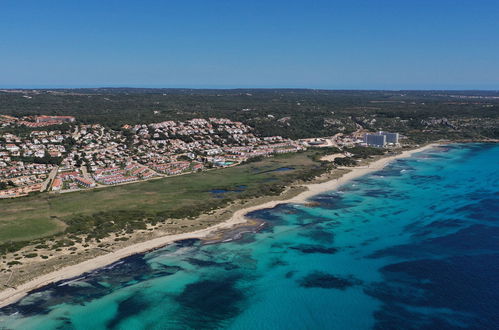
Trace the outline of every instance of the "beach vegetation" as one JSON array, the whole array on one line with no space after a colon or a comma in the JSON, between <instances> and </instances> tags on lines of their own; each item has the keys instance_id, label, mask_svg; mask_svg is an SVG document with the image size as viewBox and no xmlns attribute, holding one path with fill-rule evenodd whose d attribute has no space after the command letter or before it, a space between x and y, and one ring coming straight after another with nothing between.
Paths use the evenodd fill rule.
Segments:
<instances>
[{"instance_id":1,"label":"beach vegetation","mask_svg":"<svg viewBox=\"0 0 499 330\"><path fill-rule=\"evenodd\" d=\"M228 205L239 200L278 195L284 191L285 187L297 180L308 181L332 169L333 164L314 160L321 151L312 150L305 152L290 154L282 154L235 167L201 172L125 185L64 194L41 194L16 199L0 201L3 210L0 214L0 254L14 252L27 245L36 245L40 249L49 246L53 250L57 251L83 242L98 241L114 233L123 233L130 234L137 230L146 230L147 226L165 222L169 219L180 219L176 222L167 225L173 229L184 231L195 223L195 219L200 215ZM221 196L212 192L213 188L225 191ZM287 171L280 171L283 167Z\"/></svg>"}]
</instances>

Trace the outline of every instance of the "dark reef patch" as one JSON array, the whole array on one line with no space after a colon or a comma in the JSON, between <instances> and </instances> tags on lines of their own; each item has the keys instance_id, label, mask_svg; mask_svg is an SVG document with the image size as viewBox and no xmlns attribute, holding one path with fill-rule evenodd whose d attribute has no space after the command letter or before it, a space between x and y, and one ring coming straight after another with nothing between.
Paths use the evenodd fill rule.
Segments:
<instances>
[{"instance_id":1,"label":"dark reef patch","mask_svg":"<svg viewBox=\"0 0 499 330\"><path fill-rule=\"evenodd\" d=\"M202 240L199 240L201 239L191 238L189 239L178 240L174 242L177 247L190 247L195 245Z\"/></svg>"},{"instance_id":2,"label":"dark reef patch","mask_svg":"<svg viewBox=\"0 0 499 330\"><path fill-rule=\"evenodd\" d=\"M331 232L317 228L318 229L311 229L305 232L299 234L300 236L309 238L313 240L314 241L324 244L330 244L334 242L334 236L335 236L333 232Z\"/></svg>"},{"instance_id":3,"label":"dark reef patch","mask_svg":"<svg viewBox=\"0 0 499 330\"><path fill-rule=\"evenodd\" d=\"M235 275L231 276L221 276L216 279L211 279L203 280L187 285L181 294L174 298L182 307L181 313L182 323L186 328L201 329L211 329L223 327L226 321L238 315L242 308L241 304L246 298L244 290L237 288L237 283L241 276Z\"/></svg>"},{"instance_id":4,"label":"dark reef patch","mask_svg":"<svg viewBox=\"0 0 499 330\"><path fill-rule=\"evenodd\" d=\"M294 250L296 250L302 253L309 254L315 253L328 254L332 254L337 253L338 249L333 247L327 248L319 245L305 244L300 244L302 245L291 246L290 248Z\"/></svg>"},{"instance_id":5,"label":"dark reef patch","mask_svg":"<svg viewBox=\"0 0 499 330\"><path fill-rule=\"evenodd\" d=\"M220 267L226 270L231 270L239 268L238 266L232 263L226 262L218 262L193 258L186 258L185 260L191 264L196 266L203 267Z\"/></svg>"},{"instance_id":6,"label":"dark reef patch","mask_svg":"<svg viewBox=\"0 0 499 330\"><path fill-rule=\"evenodd\" d=\"M442 177L438 175L418 175L414 174L410 176L411 180L415 180L416 182L423 183L433 183L437 181L441 181L442 179Z\"/></svg>"},{"instance_id":7,"label":"dark reef patch","mask_svg":"<svg viewBox=\"0 0 499 330\"><path fill-rule=\"evenodd\" d=\"M54 318L62 324L57 327L57 329L73 329L74 327L70 319L71 318L65 317L56 317L58 318Z\"/></svg>"},{"instance_id":8,"label":"dark reef patch","mask_svg":"<svg viewBox=\"0 0 499 330\"><path fill-rule=\"evenodd\" d=\"M118 303L117 311L115 315L107 324L107 328L111 329L117 327L120 322L132 316L137 315L151 307L147 300L141 294L137 293L136 294Z\"/></svg>"},{"instance_id":9,"label":"dark reef patch","mask_svg":"<svg viewBox=\"0 0 499 330\"><path fill-rule=\"evenodd\" d=\"M280 242L279 241L272 243L270 246L271 249L283 249L288 247L291 243L287 242Z\"/></svg>"},{"instance_id":10,"label":"dark reef patch","mask_svg":"<svg viewBox=\"0 0 499 330\"><path fill-rule=\"evenodd\" d=\"M98 299L109 294L121 288L127 287L136 283L150 279L167 276L174 274L182 269L181 267L158 264L154 270L144 258L143 253L125 258L118 262L90 273L86 273L79 277L50 284L42 288L31 291L30 293L46 293L36 298L30 296L29 303L24 299L14 304L2 308L1 311L10 314L17 312L24 316L30 316L48 314L51 310L51 306L64 303L76 305L78 304L82 305L95 299Z\"/></svg>"},{"instance_id":11,"label":"dark reef patch","mask_svg":"<svg viewBox=\"0 0 499 330\"><path fill-rule=\"evenodd\" d=\"M299 286L307 288L316 288L335 289L344 290L349 287L360 284L360 281L352 277L339 277L334 275L319 271L315 271L298 280Z\"/></svg>"},{"instance_id":12,"label":"dark reef patch","mask_svg":"<svg viewBox=\"0 0 499 330\"><path fill-rule=\"evenodd\" d=\"M279 204L273 208L257 210L246 214L246 217L254 219L265 219L265 222L271 225L281 225L286 224L286 222L281 215L287 212L294 212L295 210L291 205L285 204ZM271 226L267 226L270 228L267 228L271 230Z\"/></svg>"},{"instance_id":13,"label":"dark reef patch","mask_svg":"<svg viewBox=\"0 0 499 330\"><path fill-rule=\"evenodd\" d=\"M430 326L439 325L446 329L455 328L455 324L451 323L443 317L428 321L427 316L416 313L414 307L410 319L403 316L412 308L404 308L400 310L400 306L415 307L430 307L438 309L447 309L463 318L463 314L474 316L472 322L468 326L473 329L495 329L499 323L499 287L493 283L499 274L499 254L495 254L467 255L450 257L445 259L426 259L403 262L389 265L382 268L384 281L365 289L366 293L384 302L384 307L375 315L380 325L392 324L400 329L411 328L412 322L430 322ZM466 317L461 321L466 323Z\"/></svg>"},{"instance_id":14,"label":"dark reef patch","mask_svg":"<svg viewBox=\"0 0 499 330\"><path fill-rule=\"evenodd\" d=\"M274 268L280 266L286 266L290 264L282 259L278 258L272 258L269 264L270 269L271 268Z\"/></svg>"},{"instance_id":15,"label":"dark reef patch","mask_svg":"<svg viewBox=\"0 0 499 330\"><path fill-rule=\"evenodd\" d=\"M405 227L404 231L409 232L413 232L412 237L416 239L419 238L423 238L429 236L434 236L437 234L441 234L443 235L453 229L458 229L466 226L466 222L462 220L458 219L443 219L441 220L436 220L429 223L421 226L419 221L415 222Z\"/></svg>"},{"instance_id":16,"label":"dark reef patch","mask_svg":"<svg viewBox=\"0 0 499 330\"><path fill-rule=\"evenodd\" d=\"M466 214L471 218L475 220L484 221L499 221L499 198L485 198L473 203L462 207L456 210L465 214Z\"/></svg>"},{"instance_id":17,"label":"dark reef patch","mask_svg":"<svg viewBox=\"0 0 499 330\"><path fill-rule=\"evenodd\" d=\"M454 233L448 235L427 239L409 244L394 246L384 249L375 252L368 257L375 258L391 256L407 258L422 258L434 256L437 250L439 254L450 255L459 255L478 250L487 251L497 251L499 242L499 227L495 226L473 225L469 227L461 229Z\"/></svg>"},{"instance_id":18,"label":"dark reef patch","mask_svg":"<svg viewBox=\"0 0 499 330\"><path fill-rule=\"evenodd\" d=\"M366 246L380 239L380 237L374 237L363 241L360 245L362 246Z\"/></svg>"},{"instance_id":19,"label":"dark reef patch","mask_svg":"<svg viewBox=\"0 0 499 330\"><path fill-rule=\"evenodd\" d=\"M374 327L375 330L389 330L410 329L435 330L433 329L444 330L469 329L473 329L475 328L465 326L465 324L472 324L476 321L473 316L450 312L449 314L434 312L430 314L419 313L407 310L404 306L393 304L385 306L382 310L374 312L376 323Z\"/></svg>"},{"instance_id":20,"label":"dark reef patch","mask_svg":"<svg viewBox=\"0 0 499 330\"><path fill-rule=\"evenodd\" d=\"M391 196L391 192L389 190L377 189L369 189L364 192L364 195L369 197L382 198L388 198Z\"/></svg>"},{"instance_id":21,"label":"dark reef patch","mask_svg":"<svg viewBox=\"0 0 499 330\"><path fill-rule=\"evenodd\" d=\"M316 196L310 199L311 202L318 203L321 208L332 210L349 208L355 206L355 202L349 201L343 198L341 194L336 193L334 194L324 194ZM343 190L346 187L342 187Z\"/></svg>"},{"instance_id":22,"label":"dark reef patch","mask_svg":"<svg viewBox=\"0 0 499 330\"><path fill-rule=\"evenodd\" d=\"M298 215L295 224L300 226L303 227L311 227L315 225L321 224L324 223L333 222L335 221L331 219L326 217L316 216L311 217L310 215L304 212L303 213Z\"/></svg>"},{"instance_id":23,"label":"dark reef patch","mask_svg":"<svg viewBox=\"0 0 499 330\"><path fill-rule=\"evenodd\" d=\"M231 242L231 243L241 245L245 245L251 243L256 242L256 238L254 232L247 232L249 233L244 233L239 236L240 237L236 239L232 241ZM259 232L272 232L272 226L268 225L266 225L261 227L258 231Z\"/></svg>"}]
</instances>

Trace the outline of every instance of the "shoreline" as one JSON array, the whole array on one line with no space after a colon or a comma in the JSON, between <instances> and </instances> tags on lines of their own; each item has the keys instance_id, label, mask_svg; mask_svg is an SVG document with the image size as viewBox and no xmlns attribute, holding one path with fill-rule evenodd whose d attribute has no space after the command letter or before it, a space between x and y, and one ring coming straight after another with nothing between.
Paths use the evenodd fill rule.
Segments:
<instances>
[{"instance_id":1,"label":"shoreline","mask_svg":"<svg viewBox=\"0 0 499 330\"><path fill-rule=\"evenodd\" d=\"M308 189L300 193L293 197L283 200L273 200L257 205L245 207L235 211L228 220L206 228L191 232L160 237L128 246L124 248L90 259L74 265L67 266L53 272L48 273L35 278L14 288L5 289L0 292L0 308L14 303L26 296L29 292L52 283L72 278L96 269L101 268L132 255L142 253L160 248L179 240L194 238L200 239L208 236L221 229L226 229L247 222L246 214L258 210L263 209L272 208L280 204L293 203L301 204L306 203L308 199L318 194L337 189L340 186L352 180L382 169L391 162L398 159L410 157L412 154L428 150L442 143L433 143L418 148L404 151L399 154L380 158L366 166L347 168L351 170L339 178L319 183L301 184Z\"/></svg>"}]
</instances>

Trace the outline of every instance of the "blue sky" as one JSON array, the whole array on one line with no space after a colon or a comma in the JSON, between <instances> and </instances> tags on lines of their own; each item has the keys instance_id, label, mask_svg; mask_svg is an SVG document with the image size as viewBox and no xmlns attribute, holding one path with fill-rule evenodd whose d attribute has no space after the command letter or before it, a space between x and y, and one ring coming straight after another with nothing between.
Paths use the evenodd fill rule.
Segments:
<instances>
[{"instance_id":1,"label":"blue sky","mask_svg":"<svg viewBox=\"0 0 499 330\"><path fill-rule=\"evenodd\" d=\"M265 1L206 1L95 0L0 0L0 87L97 87L104 86L229 88L244 87L294 87L340 89L499 89L499 0L442 0L296 1L269 0Z\"/></svg>"}]
</instances>

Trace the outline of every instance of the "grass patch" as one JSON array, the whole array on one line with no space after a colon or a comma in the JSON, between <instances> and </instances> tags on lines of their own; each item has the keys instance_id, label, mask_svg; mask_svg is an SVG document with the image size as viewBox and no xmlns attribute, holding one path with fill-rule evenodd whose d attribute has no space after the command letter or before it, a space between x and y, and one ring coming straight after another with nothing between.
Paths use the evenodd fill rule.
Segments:
<instances>
[{"instance_id":1,"label":"grass patch","mask_svg":"<svg viewBox=\"0 0 499 330\"><path fill-rule=\"evenodd\" d=\"M145 223L154 223L169 218L191 218L227 204L231 201L266 195L279 194L287 184L298 179L309 179L323 172L327 165L316 160L317 151L308 151L300 153L280 155L239 166L125 185L64 194L40 194L17 199L0 201L0 245L24 241L31 241L63 232L77 235L86 234L91 238L98 239L106 236L110 233L123 231L129 233L137 229L145 229ZM58 248L69 245L64 241L58 240L52 248ZM212 193L213 188L227 190L222 196ZM273 171L284 167L291 169L284 171Z\"/></svg>"}]
</instances>

